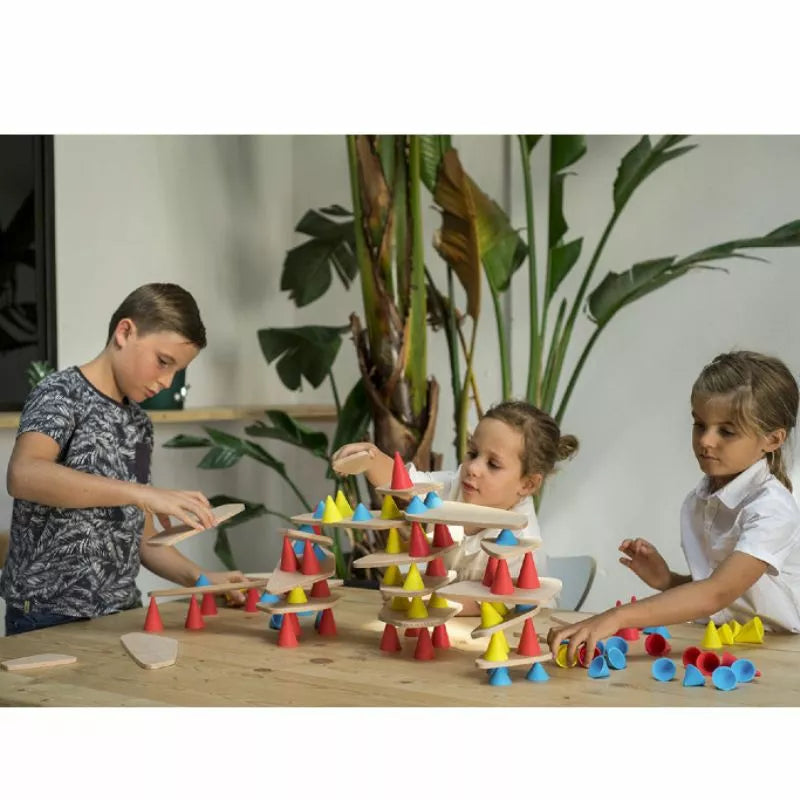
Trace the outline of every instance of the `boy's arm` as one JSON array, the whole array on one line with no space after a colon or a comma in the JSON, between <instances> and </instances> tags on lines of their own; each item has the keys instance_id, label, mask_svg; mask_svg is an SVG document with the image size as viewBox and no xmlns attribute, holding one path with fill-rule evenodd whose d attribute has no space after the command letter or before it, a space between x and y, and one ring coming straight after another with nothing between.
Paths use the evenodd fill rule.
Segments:
<instances>
[{"instance_id":1,"label":"boy's arm","mask_svg":"<svg viewBox=\"0 0 800 800\"><path fill-rule=\"evenodd\" d=\"M168 514L191 526L196 526L199 520L206 527L214 526L214 518L207 500L200 492L169 491L157 489L151 486L86 473L56 463L60 450L58 443L50 437L38 432L31 431L21 434L16 440L7 470L7 490L12 497L53 507L70 508L108 507L134 505L148 512Z\"/></svg>"}]
</instances>

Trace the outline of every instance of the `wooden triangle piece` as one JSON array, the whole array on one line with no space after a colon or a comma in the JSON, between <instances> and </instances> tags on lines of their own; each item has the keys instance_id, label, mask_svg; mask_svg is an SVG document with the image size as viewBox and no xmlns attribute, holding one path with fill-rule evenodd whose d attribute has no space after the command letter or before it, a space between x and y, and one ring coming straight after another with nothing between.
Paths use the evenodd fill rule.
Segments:
<instances>
[{"instance_id":1,"label":"wooden triangle piece","mask_svg":"<svg viewBox=\"0 0 800 800\"><path fill-rule=\"evenodd\" d=\"M76 662L77 658L71 655L51 653L45 653L36 655L7 660L0 663L0 668L7 671L18 671L71 664Z\"/></svg>"},{"instance_id":2,"label":"wooden triangle piece","mask_svg":"<svg viewBox=\"0 0 800 800\"><path fill-rule=\"evenodd\" d=\"M178 649L178 643L176 639L140 632L133 632L121 636L121 643L133 660L141 667L145 669L158 669L176 664Z\"/></svg>"},{"instance_id":3,"label":"wooden triangle piece","mask_svg":"<svg viewBox=\"0 0 800 800\"><path fill-rule=\"evenodd\" d=\"M482 528L518 530L525 527L528 521L526 515L511 511L499 509L456 501L444 501L441 505L424 513L416 514L405 514L406 520L424 523L442 523L448 525L463 525L478 526Z\"/></svg>"},{"instance_id":4,"label":"wooden triangle piece","mask_svg":"<svg viewBox=\"0 0 800 800\"><path fill-rule=\"evenodd\" d=\"M151 537L147 540L147 544L167 546L172 546L181 541L209 529L207 528L196 528L184 525L174 526ZM245 507L241 502L217 506L212 509L215 519L213 528L243 511Z\"/></svg>"}]
</instances>

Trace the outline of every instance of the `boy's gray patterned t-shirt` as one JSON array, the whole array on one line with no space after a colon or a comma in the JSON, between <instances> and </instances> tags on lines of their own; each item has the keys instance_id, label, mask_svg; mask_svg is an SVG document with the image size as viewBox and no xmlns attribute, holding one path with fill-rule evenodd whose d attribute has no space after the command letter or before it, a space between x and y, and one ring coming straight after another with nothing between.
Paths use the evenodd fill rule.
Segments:
<instances>
[{"instance_id":1,"label":"boy's gray patterned t-shirt","mask_svg":"<svg viewBox=\"0 0 800 800\"><path fill-rule=\"evenodd\" d=\"M56 508L15 498L12 515L11 544L7 561L0 575L0 592L10 607L35 612L49 612L78 617L95 617L141 605L141 595L134 583L140 567L139 548L144 525L144 512L135 506L79 508ZM75 366L47 376L28 396L22 413L18 435L34 430L53 438L61 448L57 463L80 471L127 481L149 483L153 435L152 423L146 413L135 403L118 403L97 390Z\"/></svg>"}]
</instances>

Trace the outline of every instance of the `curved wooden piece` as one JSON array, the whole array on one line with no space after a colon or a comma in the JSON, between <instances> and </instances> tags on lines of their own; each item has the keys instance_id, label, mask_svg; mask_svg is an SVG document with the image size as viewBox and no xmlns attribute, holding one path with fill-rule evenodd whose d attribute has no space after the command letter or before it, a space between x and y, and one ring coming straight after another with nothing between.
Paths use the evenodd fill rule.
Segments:
<instances>
[{"instance_id":1,"label":"curved wooden piece","mask_svg":"<svg viewBox=\"0 0 800 800\"><path fill-rule=\"evenodd\" d=\"M55 666L68 665L77 662L77 657L65 654L49 653L44 653L30 656L7 660L0 662L0 668L6 671L21 671Z\"/></svg>"},{"instance_id":2,"label":"curved wooden piece","mask_svg":"<svg viewBox=\"0 0 800 800\"><path fill-rule=\"evenodd\" d=\"M305 575L300 572L287 572L276 568L265 585L268 592L279 595L287 592L293 588L298 587L305 589L310 587L318 581L330 579L335 573L335 560L332 556L320 563L321 572L314 575Z\"/></svg>"},{"instance_id":3,"label":"curved wooden piece","mask_svg":"<svg viewBox=\"0 0 800 800\"><path fill-rule=\"evenodd\" d=\"M215 523L209 528L195 528L185 525L174 526L151 537L146 541L149 545L172 546L181 541L204 531L215 527L244 510L245 506L241 503L220 505L212 509L215 517Z\"/></svg>"},{"instance_id":4,"label":"curved wooden piece","mask_svg":"<svg viewBox=\"0 0 800 800\"><path fill-rule=\"evenodd\" d=\"M444 501L441 505L424 513L416 514L403 514L407 520L423 523L442 523L448 525L477 526L481 528L517 530L526 527L528 519L526 515L510 511L456 501Z\"/></svg>"},{"instance_id":5,"label":"curved wooden piece","mask_svg":"<svg viewBox=\"0 0 800 800\"><path fill-rule=\"evenodd\" d=\"M365 472L373 460L368 449L350 455L331 463L331 467L333 471L339 474L350 475L357 475Z\"/></svg>"},{"instance_id":6,"label":"curved wooden piece","mask_svg":"<svg viewBox=\"0 0 800 800\"><path fill-rule=\"evenodd\" d=\"M307 540L315 543L332 545L334 540L330 537L306 532L293 529L280 529L279 533L293 540Z\"/></svg>"},{"instance_id":7,"label":"curved wooden piece","mask_svg":"<svg viewBox=\"0 0 800 800\"><path fill-rule=\"evenodd\" d=\"M148 597L186 596L211 593L215 594L233 590L241 590L245 591L250 588L259 588L264 587L267 583L267 578L233 582L203 586L179 587L155 590L148 592Z\"/></svg>"},{"instance_id":8,"label":"curved wooden piece","mask_svg":"<svg viewBox=\"0 0 800 800\"><path fill-rule=\"evenodd\" d=\"M262 611L272 614L301 613L308 611L315 611L322 610L333 607L342 599L342 595L336 594L332 594L331 596L322 598L309 598L307 603L297 604L298 603L290 604L283 599L273 604L263 603L257 604L257 608Z\"/></svg>"},{"instance_id":9,"label":"curved wooden piece","mask_svg":"<svg viewBox=\"0 0 800 800\"><path fill-rule=\"evenodd\" d=\"M377 494L390 495L410 500L416 495L424 495L432 491L437 492L442 490L443 484L436 482L420 482L407 489L393 489L389 486L374 487Z\"/></svg>"},{"instance_id":10,"label":"curved wooden piece","mask_svg":"<svg viewBox=\"0 0 800 800\"><path fill-rule=\"evenodd\" d=\"M431 547L429 555L425 556L410 556L406 553L390 554L383 551L364 556L354 561L352 566L360 568L368 568L395 565L404 565L414 563L427 563L435 558L456 548L459 544L455 543L447 547L437 548Z\"/></svg>"},{"instance_id":11,"label":"curved wooden piece","mask_svg":"<svg viewBox=\"0 0 800 800\"><path fill-rule=\"evenodd\" d=\"M428 617L420 619L411 619L407 617L405 611L398 611L391 609L388 605L384 605L379 612L378 619L383 622L402 628L409 628L434 627L443 624L451 619L461 610L461 604L456 604L455 606L447 609L433 608L435 609L428 609Z\"/></svg>"},{"instance_id":12,"label":"curved wooden piece","mask_svg":"<svg viewBox=\"0 0 800 800\"><path fill-rule=\"evenodd\" d=\"M504 661L488 661L482 658L476 659L475 664L482 669L491 669L499 667L511 667L526 664L530 664L552 660L552 653L549 651L536 656L521 656L509 654L509 658Z\"/></svg>"},{"instance_id":13,"label":"curved wooden piece","mask_svg":"<svg viewBox=\"0 0 800 800\"><path fill-rule=\"evenodd\" d=\"M540 577L540 588L534 589L523 589L515 587L514 593L510 595L499 595L491 593L490 588L477 581L462 581L444 587L438 591L439 595L448 599L467 599L479 602L501 602L507 605L526 604L542 605L558 594L561 589L562 582L556 578Z\"/></svg>"},{"instance_id":14,"label":"curved wooden piece","mask_svg":"<svg viewBox=\"0 0 800 800\"><path fill-rule=\"evenodd\" d=\"M176 664L178 650L178 641L174 639L147 633L134 632L125 634L120 639L123 646L134 661L141 667L145 669L158 669Z\"/></svg>"},{"instance_id":15,"label":"curved wooden piece","mask_svg":"<svg viewBox=\"0 0 800 800\"><path fill-rule=\"evenodd\" d=\"M438 577L421 575L425 588L420 590L407 590L400 586L395 585L391 586L380 585L379 589L385 597L403 596L408 597L423 596L428 595L453 581L457 573L451 569L446 577Z\"/></svg>"},{"instance_id":16,"label":"curved wooden piece","mask_svg":"<svg viewBox=\"0 0 800 800\"><path fill-rule=\"evenodd\" d=\"M486 539L481 541L481 549L489 555L495 557L505 559L513 558L538 549L541 545L541 540L526 538L524 539L520 538L517 545L499 545L495 543L495 539Z\"/></svg>"},{"instance_id":17,"label":"curved wooden piece","mask_svg":"<svg viewBox=\"0 0 800 800\"><path fill-rule=\"evenodd\" d=\"M522 612L511 612L502 622L487 628L477 627L471 633L471 638L479 638L489 636L495 632L509 628L528 618L536 615L540 612L541 608L537 606L532 609Z\"/></svg>"}]
</instances>

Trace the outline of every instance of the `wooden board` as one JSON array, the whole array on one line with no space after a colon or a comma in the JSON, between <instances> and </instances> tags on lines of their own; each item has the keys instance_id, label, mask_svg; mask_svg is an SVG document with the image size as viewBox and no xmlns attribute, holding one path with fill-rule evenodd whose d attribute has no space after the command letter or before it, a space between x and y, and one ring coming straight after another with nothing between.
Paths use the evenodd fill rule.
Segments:
<instances>
[{"instance_id":1,"label":"wooden board","mask_svg":"<svg viewBox=\"0 0 800 800\"><path fill-rule=\"evenodd\" d=\"M259 588L264 587L267 583L267 578L263 578L245 581L231 582L220 584L213 584L205 586L179 587L164 589L153 590L148 592L148 596L153 597L180 596L186 596L211 593L213 594L222 593L232 590L241 590L245 591L250 588Z\"/></svg>"},{"instance_id":2,"label":"wooden board","mask_svg":"<svg viewBox=\"0 0 800 800\"><path fill-rule=\"evenodd\" d=\"M339 594L331 594L331 596L322 598L308 598L308 603L296 604L298 603L290 604L284 600L280 600L272 604L267 603L261 604L257 604L257 608L262 611L272 614L299 613L323 610L335 606L343 597Z\"/></svg>"},{"instance_id":3,"label":"wooden board","mask_svg":"<svg viewBox=\"0 0 800 800\"><path fill-rule=\"evenodd\" d=\"M379 589L384 597L404 596L407 597L423 596L428 595L453 581L457 573L451 569L446 577L438 577L421 575L425 588L420 590L407 590L400 586L388 586L380 585Z\"/></svg>"},{"instance_id":4,"label":"wooden board","mask_svg":"<svg viewBox=\"0 0 800 800\"><path fill-rule=\"evenodd\" d=\"M374 463L374 459L370 454L370 450L363 450L340 459L332 463L331 467L333 471L339 474L350 475L357 475L362 473L367 470L370 464Z\"/></svg>"},{"instance_id":5,"label":"wooden board","mask_svg":"<svg viewBox=\"0 0 800 800\"><path fill-rule=\"evenodd\" d=\"M405 514L406 520L424 523L442 523L448 525L477 526L481 528L518 530L524 528L527 524L528 519L526 515L500 509L454 501L444 501L441 505L427 512L418 514Z\"/></svg>"},{"instance_id":6,"label":"wooden board","mask_svg":"<svg viewBox=\"0 0 800 800\"><path fill-rule=\"evenodd\" d=\"M431 491L438 492L442 490L443 484L436 482L420 482L407 489L393 489L389 486L374 487L377 494L390 495L404 499L410 500L417 495L425 495Z\"/></svg>"},{"instance_id":7,"label":"wooden board","mask_svg":"<svg viewBox=\"0 0 800 800\"><path fill-rule=\"evenodd\" d=\"M291 529L280 529L279 533L293 540L307 540L313 543L333 545L333 539L327 536Z\"/></svg>"},{"instance_id":8,"label":"wooden board","mask_svg":"<svg viewBox=\"0 0 800 800\"><path fill-rule=\"evenodd\" d=\"M8 672L20 671L72 664L78 660L75 656L55 653L44 653L30 656L7 660L0 662L0 668Z\"/></svg>"},{"instance_id":9,"label":"wooden board","mask_svg":"<svg viewBox=\"0 0 800 800\"><path fill-rule=\"evenodd\" d=\"M354 561L353 566L359 568L368 568L395 565L404 565L414 563L426 563L456 548L459 544L455 543L449 546L440 548L430 547L431 553L426 556L410 556L406 553L390 554L383 551L364 556Z\"/></svg>"},{"instance_id":10,"label":"wooden board","mask_svg":"<svg viewBox=\"0 0 800 800\"><path fill-rule=\"evenodd\" d=\"M541 606L536 606L532 609L521 612L510 612L502 622L487 628L476 627L470 634L472 638L477 638L486 637L498 631L512 627L523 621L527 618L537 615L541 611Z\"/></svg>"},{"instance_id":11,"label":"wooden board","mask_svg":"<svg viewBox=\"0 0 800 800\"><path fill-rule=\"evenodd\" d=\"M332 527L368 530L387 530L391 528L402 530L410 528L410 524L402 517L392 520L379 518L381 511L372 510L373 520L353 521L352 515L335 522L324 523L319 519L315 519L311 512L291 517L291 521L297 525L309 525L319 527Z\"/></svg>"},{"instance_id":12,"label":"wooden board","mask_svg":"<svg viewBox=\"0 0 800 800\"><path fill-rule=\"evenodd\" d=\"M559 579L547 577L540 577L540 589L525 589L515 588L514 595L497 595L491 593L490 588L477 581L462 581L444 587L438 592L443 598L460 600L465 599L474 600L478 602L501 602L507 605L526 604L542 605L557 595L561 591L562 583Z\"/></svg>"},{"instance_id":13,"label":"wooden board","mask_svg":"<svg viewBox=\"0 0 800 800\"><path fill-rule=\"evenodd\" d=\"M120 640L124 648L135 662L144 669L159 669L176 664L178 649L178 641L171 638L147 633L133 632L121 635Z\"/></svg>"},{"instance_id":14,"label":"wooden board","mask_svg":"<svg viewBox=\"0 0 800 800\"><path fill-rule=\"evenodd\" d=\"M550 615L551 627L555 627L568 626L590 618L595 615L589 613L564 610L555 610Z\"/></svg>"},{"instance_id":15,"label":"wooden board","mask_svg":"<svg viewBox=\"0 0 800 800\"><path fill-rule=\"evenodd\" d=\"M461 609L460 604L447 609L439 608L428 609L428 617L421 619L409 619L406 615L406 611L397 611L390 608L388 604L382 607L377 618L381 621L402 628L409 628L434 627L443 624L454 617Z\"/></svg>"},{"instance_id":16,"label":"wooden board","mask_svg":"<svg viewBox=\"0 0 800 800\"><path fill-rule=\"evenodd\" d=\"M184 525L174 526L153 536L146 541L148 545L172 546L181 541L204 531L215 527L244 510L245 506L241 503L231 503L212 508L215 520L211 528L197 528Z\"/></svg>"},{"instance_id":17,"label":"wooden board","mask_svg":"<svg viewBox=\"0 0 800 800\"><path fill-rule=\"evenodd\" d=\"M482 658L475 659L475 665L482 669L491 669L499 667L511 667L521 665L533 664L539 662L544 662L552 659L552 653L548 651L537 656L526 656L512 655L513 649L506 661L488 661Z\"/></svg>"},{"instance_id":18,"label":"wooden board","mask_svg":"<svg viewBox=\"0 0 800 800\"><path fill-rule=\"evenodd\" d=\"M489 555L492 556L505 559L514 558L535 550L541 546L541 540L525 538L520 538L517 545L500 545L496 544L494 539L481 541L481 549Z\"/></svg>"},{"instance_id":19,"label":"wooden board","mask_svg":"<svg viewBox=\"0 0 800 800\"><path fill-rule=\"evenodd\" d=\"M318 581L330 579L335 573L335 559L331 557L320 563L321 573L314 575L305 575L300 572L288 572L278 569L274 570L266 585L266 589L269 593L278 595L283 594L296 587L309 588Z\"/></svg>"}]
</instances>

